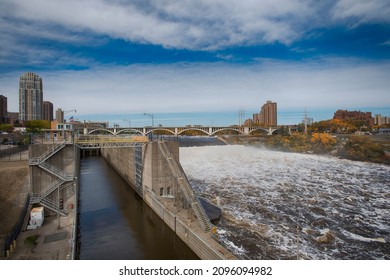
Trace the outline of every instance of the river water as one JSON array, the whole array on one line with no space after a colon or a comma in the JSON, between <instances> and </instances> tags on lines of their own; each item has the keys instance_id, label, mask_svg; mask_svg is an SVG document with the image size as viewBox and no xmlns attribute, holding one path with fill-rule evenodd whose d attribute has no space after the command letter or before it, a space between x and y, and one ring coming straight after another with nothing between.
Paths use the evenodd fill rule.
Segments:
<instances>
[{"instance_id":1,"label":"river water","mask_svg":"<svg viewBox=\"0 0 390 280\"><path fill-rule=\"evenodd\" d=\"M90 260L116 260L133 259L137 260L150 259L199 259L161 220L126 183L101 157L85 157L81 161L79 206L78 251L78 258Z\"/></svg>"},{"instance_id":2,"label":"river water","mask_svg":"<svg viewBox=\"0 0 390 280\"><path fill-rule=\"evenodd\" d=\"M236 145L230 146L190 147L180 148L180 161L190 181L196 192L212 202L219 204L223 211L223 215L218 225L221 241L234 253L244 258L261 259L390 259L390 166L342 160L332 157L271 151L258 148Z\"/></svg>"}]
</instances>

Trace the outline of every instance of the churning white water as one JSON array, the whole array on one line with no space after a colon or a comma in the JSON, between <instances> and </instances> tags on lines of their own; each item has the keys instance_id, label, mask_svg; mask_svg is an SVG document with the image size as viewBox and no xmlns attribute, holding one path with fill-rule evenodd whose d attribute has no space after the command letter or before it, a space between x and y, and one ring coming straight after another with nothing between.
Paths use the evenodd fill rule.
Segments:
<instances>
[{"instance_id":1,"label":"churning white water","mask_svg":"<svg viewBox=\"0 0 390 280\"><path fill-rule=\"evenodd\" d=\"M180 161L192 185L197 193L215 203L219 203L224 215L218 225L221 241L236 254L254 259L390 259L390 166L342 160L332 157L279 152L238 145L216 146L180 148Z\"/></svg>"}]
</instances>

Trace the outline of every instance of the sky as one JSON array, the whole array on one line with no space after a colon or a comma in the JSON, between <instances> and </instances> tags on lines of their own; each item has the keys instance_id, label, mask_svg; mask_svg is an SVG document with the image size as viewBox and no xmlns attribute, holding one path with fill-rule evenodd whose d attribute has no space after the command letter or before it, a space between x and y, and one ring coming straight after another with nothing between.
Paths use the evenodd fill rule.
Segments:
<instances>
[{"instance_id":1,"label":"sky","mask_svg":"<svg viewBox=\"0 0 390 280\"><path fill-rule=\"evenodd\" d=\"M278 124L293 124L301 122L305 112L316 121L332 118L337 109L370 111L374 114L390 115L390 0L180 0L0 0L0 93L8 98L8 111L18 112L18 80L24 72L34 72L43 79L44 99L52 102L55 109L60 108L66 111L77 110L71 113L78 120L105 121L122 126L137 126L150 125L153 114L154 124L171 125L199 124L206 125L222 125L239 124L240 112L245 112L243 118L251 118L268 99L278 103Z\"/></svg>"}]
</instances>

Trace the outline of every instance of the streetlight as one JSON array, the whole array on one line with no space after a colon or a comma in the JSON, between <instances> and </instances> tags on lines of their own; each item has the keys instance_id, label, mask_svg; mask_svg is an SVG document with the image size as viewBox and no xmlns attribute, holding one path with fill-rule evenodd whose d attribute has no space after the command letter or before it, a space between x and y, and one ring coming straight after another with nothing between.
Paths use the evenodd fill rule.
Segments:
<instances>
[{"instance_id":1,"label":"streetlight","mask_svg":"<svg viewBox=\"0 0 390 280\"><path fill-rule=\"evenodd\" d=\"M60 186L58 186L57 189L58 208L58 214L57 212L58 220L58 228L60 228L60 213L61 209L60 204ZM63 115L67 114L71 112L77 112L76 109L71 109L73 110L62 111ZM64 143L66 142L65 131L65 121L64 119L63 126L63 131ZM72 123L72 127L73 135L74 135L73 125ZM73 144L74 146L74 143Z\"/></svg>"},{"instance_id":2,"label":"streetlight","mask_svg":"<svg viewBox=\"0 0 390 280\"><path fill-rule=\"evenodd\" d=\"M152 118L152 128L154 128L154 115L152 114L145 113L143 114Z\"/></svg>"},{"instance_id":3,"label":"streetlight","mask_svg":"<svg viewBox=\"0 0 390 280\"><path fill-rule=\"evenodd\" d=\"M62 111L63 115L64 116L69 113L72 112L73 112L77 113L76 109L71 109L73 110ZM65 131L65 120L64 118L63 127L63 132L64 142L66 142ZM72 126L73 128L73 125Z\"/></svg>"},{"instance_id":4,"label":"streetlight","mask_svg":"<svg viewBox=\"0 0 390 280\"><path fill-rule=\"evenodd\" d=\"M127 122L129 123L129 127L131 127L131 120L124 119L124 120L122 121Z\"/></svg>"}]
</instances>

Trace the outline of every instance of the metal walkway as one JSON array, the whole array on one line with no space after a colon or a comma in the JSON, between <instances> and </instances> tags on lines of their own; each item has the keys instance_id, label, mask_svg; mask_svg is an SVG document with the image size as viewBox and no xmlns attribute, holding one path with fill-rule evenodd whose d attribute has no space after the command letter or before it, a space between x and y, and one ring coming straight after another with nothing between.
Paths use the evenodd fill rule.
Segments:
<instances>
[{"instance_id":1,"label":"metal walkway","mask_svg":"<svg viewBox=\"0 0 390 280\"><path fill-rule=\"evenodd\" d=\"M102 136L82 136L74 140L75 144L81 149L94 149L107 148L130 147L139 147L145 145L148 141L148 137L141 136L129 137Z\"/></svg>"}]
</instances>

